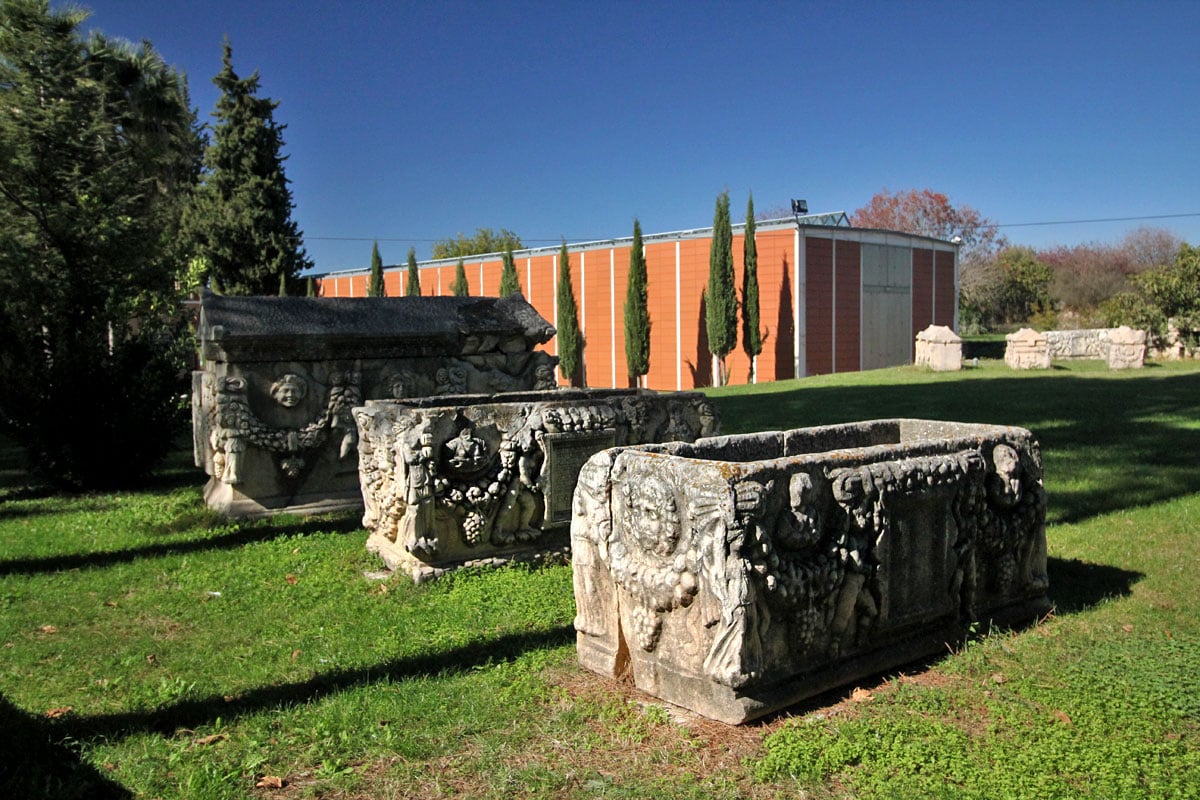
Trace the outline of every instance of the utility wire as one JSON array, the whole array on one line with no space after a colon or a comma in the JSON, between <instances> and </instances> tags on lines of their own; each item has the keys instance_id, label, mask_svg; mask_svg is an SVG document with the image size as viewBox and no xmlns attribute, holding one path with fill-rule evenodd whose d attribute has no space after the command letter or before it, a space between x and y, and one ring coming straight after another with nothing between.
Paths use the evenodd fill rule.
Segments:
<instances>
[{"instance_id":1,"label":"utility wire","mask_svg":"<svg viewBox=\"0 0 1200 800\"><path fill-rule=\"evenodd\" d=\"M1088 219L1011 223L999 223L994 226L999 228L1045 226L1076 224L1139 221L1184 218L1200 216L1200 212L1184 213L1138 216Z\"/></svg>"}]
</instances>

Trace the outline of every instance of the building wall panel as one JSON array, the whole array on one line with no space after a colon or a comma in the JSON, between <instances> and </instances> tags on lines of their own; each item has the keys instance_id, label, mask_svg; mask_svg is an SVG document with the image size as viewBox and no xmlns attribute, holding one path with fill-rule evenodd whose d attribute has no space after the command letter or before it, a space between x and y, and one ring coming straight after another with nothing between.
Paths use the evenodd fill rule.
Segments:
<instances>
[{"instance_id":1,"label":"building wall panel","mask_svg":"<svg viewBox=\"0 0 1200 800\"><path fill-rule=\"evenodd\" d=\"M833 270L833 249L831 240L809 236L804 241L806 260L805 304L806 334L806 361L808 374L827 374L833 371L833 305L834 299Z\"/></svg>"},{"instance_id":2,"label":"building wall panel","mask_svg":"<svg viewBox=\"0 0 1200 800\"><path fill-rule=\"evenodd\" d=\"M645 245L647 276L648 311L651 325L650 348L650 368L647 374L647 385L652 388L673 390L677 387L679 361L676 344L676 294L675 247L673 242L654 242ZM688 317L685 303L681 303L682 343L687 344ZM683 241L684 253L689 251L689 241ZM687 389L688 375L684 369L683 381ZM685 287L689 285L688 279L683 277L681 284ZM707 240L703 258L707 258ZM684 347L684 359L689 350Z\"/></svg>"},{"instance_id":3,"label":"building wall panel","mask_svg":"<svg viewBox=\"0 0 1200 800\"><path fill-rule=\"evenodd\" d=\"M757 360L757 377L760 382L792 377L794 361L791 349L793 345L793 310L791 265L794 237L792 230L759 232L756 236L758 264L760 330L763 349ZM780 338L785 336L787 348L781 353ZM744 336L744 332L740 330L739 337Z\"/></svg>"},{"instance_id":4,"label":"building wall panel","mask_svg":"<svg viewBox=\"0 0 1200 800\"><path fill-rule=\"evenodd\" d=\"M932 319L935 324L954 327L957 302L957 291L955 283L955 254L947 251L936 251L935 256L935 293L933 315Z\"/></svg>"},{"instance_id":5,"label":"building wall panel","mask_svg":"<svg viewBox=\"0 0 1200 800\"><path fill-rule=\"evenodd\" d=\"M588 251L585 263L581 254L571 254L572 278L582 325L586 324L584 343L586 366L586 378L589 386L602 387L611 387L613 370L611 328L611 266L616 252L611 249Z\"/></svg>"},{"instance_id":6,"label":"building wall panel","mask_svg":"<svg viewBox=\"0 0 1200 800\"><path fill-rule=\"evenodd\" d=\"M835 372L856 371L860 369L861 339L861 248L857 241L838 240L836 244L836 261L835 278L836 282L835 353Z\"/></svg>"},{"instance_id":7,"label":"building wall panel","mask_svg":"<svg viewBox=\"0 0 1200 800\"><path fill-rule=\"evenodd\" d=\"M916 334L930 325L934 317L934 276L933 251L923 248L914 248L912 252L912 315L911 336L915 339Z\"/></svg>"}]
</instances>

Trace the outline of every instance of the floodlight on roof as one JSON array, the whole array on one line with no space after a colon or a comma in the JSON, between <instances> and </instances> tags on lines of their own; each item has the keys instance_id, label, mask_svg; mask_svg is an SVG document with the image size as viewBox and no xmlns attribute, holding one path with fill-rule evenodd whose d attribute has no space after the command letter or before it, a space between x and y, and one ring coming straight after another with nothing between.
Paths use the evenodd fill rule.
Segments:
<instances>
[{"instance_id":1,"label":"floodlight on roof","mask_svg":"<svg viewBox=\"0 0 1200 800\"><path fill-rule=\"evenodd\" d=\"M791 199L791 206L793 214L798 216L803 215L808 213L808 205L806 200L800 199Z\"/></svg>"}]
</instances>

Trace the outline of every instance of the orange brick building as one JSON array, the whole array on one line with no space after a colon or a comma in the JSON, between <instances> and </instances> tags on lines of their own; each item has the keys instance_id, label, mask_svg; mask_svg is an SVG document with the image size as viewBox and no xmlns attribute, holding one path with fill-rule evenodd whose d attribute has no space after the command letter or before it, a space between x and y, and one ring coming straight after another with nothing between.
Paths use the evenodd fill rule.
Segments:
<instances>
[{"instance_id":1,"label":"orange brick building","mask_svg":"<svg viewBox=\"0 0 1200 800\"><path fill-rule=\"evenodd\" d=\"M756 225L761 326L766 336L756 364L759 382L904 364L912 362L915 334L932 323L956 328L958 287L957 250L953 243L903 233L812 223L816 220L845 221L845 214L761 222ZM702 294L707 285L711 228L644 236L651 329L651 353L646 385L655 390L683 390L712 384L712 360L707 348ZM568 245L571 274L583 332L586 383L592 387L628 387L622 314L628 275L631 238ZM514 252L521 288L527 300L551 323L555 323L559 246ZM464 258L471 295L497 295L502 267L500 254ZM368 270L329 273L317 278L320 296L353 297L367 295ZM420 282L424 295L451 295L457 258L420 263ZM748 383L751 361L741 349L740 327L738 345L727 358L731 383ZM407 278L405 266L385 268L385 291L388 296L403 295ZM743 225L733 226L735 281L740 302L743 267ZM554 353L555 339L545 346Z\"/></svg>"}]
</instances>

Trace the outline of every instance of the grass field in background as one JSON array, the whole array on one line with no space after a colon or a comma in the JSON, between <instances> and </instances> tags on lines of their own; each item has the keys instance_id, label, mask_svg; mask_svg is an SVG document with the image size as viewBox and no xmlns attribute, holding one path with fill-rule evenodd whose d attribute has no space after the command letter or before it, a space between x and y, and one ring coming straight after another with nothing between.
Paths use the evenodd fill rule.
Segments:
<instances>
[{"instance_id":1,"label":"grass field in background","mask_svg":"<svg viewBox=\"0 0 1200 800\"><path fill-rule=\"evenodd\" d=\"M711 390L729 433L898 416L1013 424L1031 428L1042 442L1048 495L1050 578L1056 614L1029 629L983 635L952 654L817 699L759 723L733 728L680 714L631 689L583 672L574 663L572 576L567 566L467 572L416 588L403 576L380 580L355 516L229 523L203 509L200 472L178 463L142 492L64 496L27 486L9 451L0 457L0 624L0 796L189 798L584 797L1200 797L1200 472L1200 364L1165 364L1120 374L1087 362L1040 373L1015 373L986 360L981 367L950 375L905 368Z\"/></svg>"}]
</instances>

